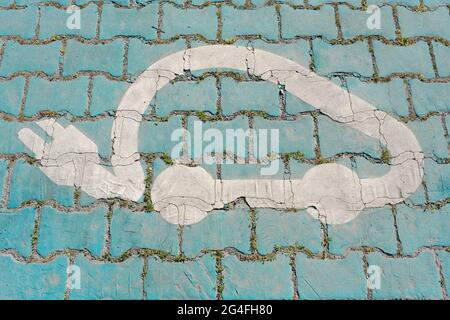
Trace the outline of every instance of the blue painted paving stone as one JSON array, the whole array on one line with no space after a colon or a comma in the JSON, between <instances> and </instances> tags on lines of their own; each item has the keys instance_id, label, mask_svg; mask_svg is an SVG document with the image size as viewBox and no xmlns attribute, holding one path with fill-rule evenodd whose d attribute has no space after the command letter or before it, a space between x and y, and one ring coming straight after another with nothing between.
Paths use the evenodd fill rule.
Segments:
<instances>
[{"instance_id":1,"label":"blue painted paving stone","mask_svg":"<svg viewBox=\"0 0 450 320\"><path fill-rule=\"evenodd\" d=\"M450 187L449 150L449 39L446 0L340 1L308 0L306 7L304 1L164 1L66 1L0 0L0 247L0 298L7 299L438 299L449 298L448 232Z\"/></svg>"},{"instance_id":2,"label":"blue painted paving stone","mask_svg":"<svg viewBox=\"0 0 450 320\"><path fill-rule=\"evenodd\" d=\"M305 299L365 299L367 294L366 281L363 269L363 262L361 254L353 252L346 257L342 259L325 260L309 258L302 254L297 256L296 261L297 270L298 287L300 298Z\"/></svg>"}]
</instances>

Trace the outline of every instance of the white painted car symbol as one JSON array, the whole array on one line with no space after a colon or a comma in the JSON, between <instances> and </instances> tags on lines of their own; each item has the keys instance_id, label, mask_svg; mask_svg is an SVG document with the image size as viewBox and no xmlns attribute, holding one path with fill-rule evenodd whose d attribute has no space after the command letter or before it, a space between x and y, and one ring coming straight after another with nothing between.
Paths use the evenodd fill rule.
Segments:
<instances>
[{"instance_id":1,"label":"white painted car symbol","mask_svg":"<svg viewBox=\"0 0 450 320\"><path fill-rule=\"evenodd\" d=\"M252 180L214 180L203 168L174 165L168 168L157 177L151 189L151 195L154 207L168 222L176 224L194 224L205 218L211 210L219 208L240 197L245 197L251 207L294 208L304 208L312 215L330 224L344 223L353 219L365 208L380 207L401 202L414 192L421 183L423 174L423 155L417 139L407 126L364 100L350 93L306 68L286 58L261 50L229 45L214 45L194 48L172 54L156 62L143 72L124 95L118 107L112 130L113 150L111 161L113 173L100 163L97 146L92 141L73 126L63 127L52 118L36 122L53 140L46 141L26 127L19 132L19 138L41 161L41 170L58 185L78 186L86 193L96 198L109 198L118 197L136 201L143 195L145 187L145 176L138 150L138 132L143 115L156 92L184 71L217 68L225 68L241 70L271 82L284 84L287 91L329 116L333 120L356 129L386 146L391 156L390 171L384 175L376 178L360 179L355 172L342 165L334 163L318 165L308 171L301 180L256 179Z\"/></svg>"}]
</instances>

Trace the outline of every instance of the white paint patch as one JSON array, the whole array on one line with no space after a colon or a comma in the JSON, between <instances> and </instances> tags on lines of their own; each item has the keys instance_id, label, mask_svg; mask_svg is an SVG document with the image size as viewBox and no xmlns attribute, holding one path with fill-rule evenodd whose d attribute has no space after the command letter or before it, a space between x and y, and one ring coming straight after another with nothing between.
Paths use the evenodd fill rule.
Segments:
<instances>
[{"instance_id":1,"label":"white paint patch","mask_svg":"<svg viewBox=\"0 0 450 320\"><path fill-rule=\"evenodd\" d=\"M392 158L390 171L382 177L360 180L355 172L339 164L323 164L310 169L301 180L214 180L203 168L175 165L167 169L158 176L151 190L154 206L168 222L176 224L193 224L205 218L208 212L240 197L245 197L251 207L296 208L306 208L309 213L329 224L345 223L356 217L362 209L401 202L417 189L421 183L423 174L423 155L416 137L406 126L384 112L378 110L372 105L304 67L286 58L261 50L229 45L213 45L195 48L169 55L149 67L127 91L119 104L111 135L113 141L112 172L101 165L96 145L73 126L63 127L51 119L37 122L51 139L46 141L29 129L22 129L19 133L19 138L41 161L41 170L58 185L78 186L86 193L96 198L108 198L117 197L136 201L143 195L145 174L139 161L138 144L138 133L143 114L156 93L185 69L196 70L216 68L225 68L241 70L274 83L285 85L286 90L336 121L354 128L386 145Z\"/></svg>"}]
</instances>

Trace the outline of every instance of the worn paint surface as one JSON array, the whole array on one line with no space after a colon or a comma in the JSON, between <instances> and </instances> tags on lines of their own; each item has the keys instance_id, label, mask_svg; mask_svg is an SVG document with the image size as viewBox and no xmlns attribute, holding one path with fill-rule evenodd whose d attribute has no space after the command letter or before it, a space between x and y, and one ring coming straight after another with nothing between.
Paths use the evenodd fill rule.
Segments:
<instances>
[{"instance_id":1,"label":"worn paint surface","mask_svg":"<svg viewBox=\"0 0 450 320\"><path fill-rule=\"evenodd\" d=\"M193 299L389 299L394 298L447 299L450 280L450 184L449 149L450 66L449 31L450 21L448 1L318 1L114 1L52 1L0 0L0 180L0 299L42 299ZM215 128L226 137L228 129L279 129L279 152L274 156L280 167L269 175L262 175L262 160L248 150L242 155L224 150L233 163L200 164L194 143L183 142L183 158L172 157L172 133L181 127L194 137L199 121L204 130ZM366 7L371 4L380 5L380 29L368 29ZM71 29L66 26L69 4L80 6L80 28Z\"/></svg>"}]
</instances>

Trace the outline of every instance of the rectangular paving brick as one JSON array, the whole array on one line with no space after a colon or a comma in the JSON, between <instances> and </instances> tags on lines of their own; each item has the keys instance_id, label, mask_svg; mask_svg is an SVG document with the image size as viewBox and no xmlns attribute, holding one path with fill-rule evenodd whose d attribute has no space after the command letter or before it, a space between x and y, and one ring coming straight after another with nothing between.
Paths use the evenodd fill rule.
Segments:
<instances>
[{"instance_id":1,"label":"rectangular paving brick","mask_svg":"<svg viewBox=\"0 0 450 320\"><path fill-rule=\"evenodd\" d=\"M74 266L78 267L80 271L80 289L72 289L70 292L70 299L75 300L89 299L102 300L108 300L115 299L126 300L133 299L135 300L143 298L143 288L141 276L143 269L143 259L136 257L132 257L120 263L113 263L92 261L85 257L78 255L74 262Z\"/></svg>"},{"instance_id":2,"label":"rectangular paving brick","mask_svg":"<svg viewBox=\"0 0 450 320\"><path fill-rule=\"evenodd\" d=\"M284 212L271 209L257 209L257 215L256 234L258 253L265 254L271 253L276 247L284 247L291 246L304 247L311 252L318 253L321 249L321 229L320 222L308 214L304 211L296 212Z\"/></svg>"},{"instance_id":3,"label":"rectangular paving brick","mask_svg":"<svg viewBox=\"0 0 450 320\"><path fill-rule=\"evenodd\" d=\"M36 36L36 27L38 19L38 7L28 7L24 8L15 10L0 10L0 35L13 35L21 37L25 39L30 39Z\"/></svg>"},{"instance_id":4,"label":"rectangular paving brick","mask_svg":"<svg viewBox=\"0 0 450 320\"><path fill-rule=\"evenodd\" d=\"M349 164L351 168L352 166L360 178L368 178L373 177L380 176L386 173L390 170L390 166L386 163L374 165L374 162L365 158L364 156L357 156L353 158L353 164ZM392 208L384 208L388 211Z\"/></svg>"},{"instance_id":5,"label":"rectangular paving brick","mask_svg":"<svg viewBox=\"0 0 450 320\"><path fill-rule=\"evenodd\" d=\"M429 48L426 42L421 41L411 45L405 46L399 46L387 45L376 40L373 45L378 68L381 76L389 76L395 73L416 73L428 78L434 77L434 73L431 58L429 52ZM397 57L402 57L402 59L398 59Z\"/></svg>"},{"instance_id":6,"label":"rectangular paving brick","mask_svg":"<svg viewBox=\"0 0 450 320\"><path fill-rule=\"evenodd\" d=\"M380 267L381 271L381 288L378 290L373 290L373 299L442 299L442 294L439 282L439 276L434 256L429 252L423 252L413 258L396 258L386 257L378 253L369 254L368 261L369 265L375 265Z\"/></svg>"},{"instance_id":7,"label":"rectangular paving brick","mask_svg":"<svg viewBox=\"0 0 450 320\"><path fill-rule=\"evenodd\" d=\"M110 80L105 77L101 76L97 76L93 78L92 89L92 94L89 107L90 115L95 116L101 114L105 112L112 112L116 110L119 104L122 97L128 88L130 84L124 81L118 81Z\"/></svg>"},{"instance_id":8,"label":"rectangular paving brick","mask_svg":"<svg viewBox=\"0 0 450 320\"><path fill-rule=\"evenodd\" d=\"M46 256L55 251L62 250L66 248L83 250L87 250L92 254L96 256L101 256L106 225L106 209L101 207L89 212L73 212L69 213L61 212L50 207L45 207L42 209L39 230L39 238L37 250L42 256Z\"/></svg>"},{"instance_id":9,"label":"rectangular paving brick","mask_svg":"<svg viewBox=\"0 0 450 320\"><path fill-rule=\"evenodd\" d=\"M56 189L54 189L52 181L36 166L31 165L23 160L18 160L15 164L13 169L8 206L10 208L17 208L21 205L31 200L39 201L54 200L64 206L69 206L73 205L74 188L72 187L61 186ZM27 180L26 184L22 183Z\"/></svg>"},{"instance_id":10,"label":"rectangular paving brick","mask_svg":"<svg viewBox=\"0 0 450 320\"><path fill-rule=\"evenodd\" d=\"M281 153L300 152L307 158L314 158L313 125L313 120L310 116L306 115L298 117L296 120L289 121L269 120L259 117L255 117L254 122L254 127L256 130L271 129L279 131L279 136L284 138L280 142L279 149Z\"/></svg>"},{"instance_id":11,"label":"rectangular paving brick","mask_svg":"<svg viewBox=\"0 0 450 320\"><path fill-rule=\"evenodd\" d=\"M436 43L433 43L433 48L436 61L436 64L438 73L441 77L448 76L450 75L450 48L439 43L434 42Z\"/></svg>"},{"instance_id":12,"label":"rectangular paving brick","mask_svg":"<svg viewBox=\"0 0 450 320\"><path fill-rule=\"evenodd\" d=\"M268 51L275 54L281 55L289 59L298 63L308 69L311 61L310 52L310 47L308 41L303 39L292 40L287 43L283 43L282 47L277 43L272 43L259 39L253 40L240 40L236 42L236 45L244 46L250 49L258 49Z\"/></svg>"},{"instance_id":13,"label":"rectangular paving brick","mask_svg":"<svg viewBox=\"0 0 450 320\"><path fill-rule=\"evenodd\" d=\"M395 39L395 26L392 13L392 9L388 6L379 8L380 20L380 28L369 28L368 21L371 15L365 10L357 10L349 8L348 6L343 5L339 7L340 21L344 38L350 38L363 35L365 36L374 35L379 35L389 39Z\"/></svg>"},{"instance_id":14,"label":"rectangular paving brick","mask_svg":"<svg viewBox=\"0 0 450 320\"><path fill-rule=\"evenodd\" d=\"M221 78L221 104L224 115L230 115L243 110L249 110L262 111L275 116L280 115L280 104L278 94L278 89L276 85L265 81L261 82L257 81L237 81L231 78Z\"/></svg>"},{"instance_id":15,"label":"rectangular paving brick","mask_svg":"<svg viewBox=\"0 0 450 320\"><path fill-rule=\"evenodd\" d=\"M315 39L317 40L313 40L313 52L314 64L317 72L321 75L327 75L333 73L352 73L363 76L369 77L373 74L372 61L369 51L368 43L362 42L358 42L346 45L332 45L321 40Z\"/></svg>"},{"instance_id":16,"label":"rectangular paving brick","mask_svg":"<svg viewBox=\"0 0 450 320\"><path fill-rule=\"evenodd\" d=\"M450 85L447 83L427 83L416 80L411 80L410 82L412 98L413 103L415 112L420 116L423 116L430 112L444 112L450 110Z\"/></svg>"},{"instance_id":17,"label":"rectangular paving brick","mask_svg":"<svg viewBox=\"0 0 450 320\"><path fill-rule=\"evenodd\" d=\"M129 43L129 47L128 56L133 58L128 60L128 73L134 76L137 76L148 68L152 64L159 60L165 56L182 50L186 50L186 44L184 40L180 39L170 43L157 44L146 44L140 40L132 38Z\"/></svg>"},{"instance_id":18,"label":"rectangular paving brick","mask_svg":"<svg viewBox=\"0 0 450 320\"><path fill-rule=\"evenodd\" d=\"M378 141L361 133L354 129L331 120L327 117L319 117L318 126L318 131L320 142L322 156L326 158L341 153L350 152L367 154L375 158L380 158L382 152L381 147ZM351 144L342 144L341 141L351 141Z\"/></svg>"},{"instance_id":19,"label":"rectangular paving brick","mask_svg":"<svg viewBox=\"0 0 450 320\"><path fill-rule=\"evenodd\" d=\"M408 127L413 131L422 147L423 152L426 157L437 158L446 158L450 155L447 147L448 143L446 138L443 124L440 116L433 116L424 121L412 121L408 123Z\"/></svg>"},{"instance_id":20,"label":"rectangular paving brick","mask_svg":"<svg viewBox=\"0 0 450 320\"><path fill-rule=\"evenodd\" d=\"M367 209L359 214L358 218L345 224L335 225L328 226L328 235L331 239L329 242L330 252L341 255L346 254L347 250L351 248L366 247L375 247L380 249L389 254L395 254L397 250L396 234L392 212L389 208L384 208L380 209Z\"/></svg>"},{"instance_id":21,"label":"rectangular paving brick","mask_svg":"<svg viewBox=\"0 0 450 320\"><path fill-rule=\"evenodd\" d=\"M441 264L441 271L443 275L445 284L446 292L450 292L450 251L445 251L447 252L439 252L438 255L439 261Z\"/></svg>"},{"instance_id":22,"label":"rectangular paving brick","mask_svg":"<svg viewBox=\"0 0 450 320\"><path fill-rule=\"evenodd\" d=\"M186 226L183 231L183 253L189 256L195 256L199 254L204 250L219 250L227 248L234 248L244 253L250 254L250 215L249 210L241 209L233 209L228 211L220 210L212 212L211 216L197 224Z\"/></svg>"},{"instance_id":23,"label":"rectangular paving brick","mask_svg":"<svg viewBox=\"0 0 450 320\"><path fill-rule=\"evenodd\" d=\"M332 6L322 6L319 10L301 9L293 9L292 7L284 5L280 9L282 32L282 37L288 39L300 36L322 36L328 39L333 39L337 38L337 29L335 19L334 20L335 14Z\"/></svg>"},{"instance_id":24,"label":"rectangular paving brick","mask_svg":"<svg viewBox=\"0 0 450 320\"><path fill-rule=\"evenodd\" d=\"M444 7L439 7L432 11L422 12L414 12L403 7L398 7L398 17L401 31L403 36L408 37L420 36L441 37L445 39L450 39L450 32L449 28L441 27L450 24L450 17L448 8Z\"/></svg>"},{"instance_id":25,"label":"rectangular paving brick","mask_svg":"<svg viewBox=\"0 0 450 320\"><path fill-rule=\"evenodd\" d=\"M284 107L287 114L293 115L301 113L310 112L314 111L315 109L314 107L304 101L293 95L287 91L283 91L284 97Z\"/></svg>"},{"instance_id":26,"label":"rectangular paving brick","mask_svg":"<svg viewBox=\"0 0 450 320\"><path fill-rule=\"evenodd\" d=\"M364 273L362 254L353 252L346 257L342 259L325 260L308 258L303 254L299 254L296 259L296 264L298 288L300 299L365 299L367 295L366 280Z\"/></svg>"},{"instance_id":27,"label":"rectangular paving brick","mask_svg":"<svg viewBox=\"0 0 450 320\"><path fill-rule=\"evenodd\" d=\"M71 40L67 42L67 46L64 57L64 68L63 75L72 75L79 71L101 71L109 73L113 76L119 76L122 74L123 66L122 67L124 47L123 41L118 40L105 44L87 44L81 43L75 40Z\"/></svg>"},{"instance_id":28,"label":"rectangular paving brick","mask_svg":"<svg viewBox=\"0 0 450 320\"><path fill-rule=\"evenodd\" d=\"M35 210L32 208L26 208L24 209L13 212L0 211L0 249L3 250L9 249L18 251L17 253L25 257L29 256L31 253L31 246L35 220Z\"/></svg>"},{"instance_id":29,"label":"rectangular paving brick","mask_svg":"<svg viewBox=\"0 0 450 320\"><path fill-rule=\"evenodd\" d=\"M25 82L25 78L21 77L19 77L6 81L0 81L0 91L1 111L11 114L18 115L20 111L21 101L24 89Z\"/></svg>"},{"instance_id":30,"label":"rectangular paving brick","mask_svg":"<svg viewBox=\"0 0 450 320\"><path fill-rule=\"evenodd\" d=\"M450 226L449 205L447 205L438 210L429 211L425 211L422 209L415 209L402 205L397 207L397 220L399 237L402 243L403 250L405 254L413 254L422 247L439 246L445 246L449 241L449 235L446 231Z\"/></svg>"},{"instance_id":31,"label":"rectangular paving brick","mask_svg":"<svg viewBox=\"0 0 450 320\"><path fill-rule=\"evenodd\" d=\"M0 134L3 136L17 136L18 132L27 126L23 123L15 122L10 121L0 120ZM16 142L18 143L5 144L0 144L0 152L7 154L19 153L23 152L24 154L28 153L28 154L32 155L32 153L24 144Z\"/></svg>"},{"instance_id":32,"label":"rectangular paving brick","mask_svg":"<svg viewBox=\"0 0 450 320\"><path fill-rule=\"evenodd\" d=\"M104 4L102 11L102 15L100 27L100 39L110 39L117 36L130 36L141 37L145 39L156 39L158 24L158 7L157 3L152 3L141 8L125 8L116 7L112 4Z\"/></svg>"},{"instance_id":33,"label":"rectangular paving brick","mask_svg":"<svg viewBox=\"0 0 450 320\"><path fill-rule=\"evenodd\" d=\"M148 258L148 273L144 285L148 299L154 300L155 299L215 299L216 295L215 285L216 287L215 259L210 256L204 256L195 261L179 262L164 262L154 258Z\"/></svg>"},{"instance_id":34,"label":"rectangular paving brick","mask_svg":"<svg viewBox=\"0 0 450 320\"><path fill-rule=\"evenodd\" d=\"M75 115L82 116L86 110L88 97L87 95L88 83L89 81L87 77L80 77L80 78L68 81L48 81L44 79L32 77L30 80L28 92L24 110L24 114L27 116L32 116L42 111L47 111L66 112Z\"/></svg>"},{"instance_id":35,"label":"rectangular paving brick","mask_svg":"<svg viewBox=\"0 0 450 320\"><path fill-rule=\"evenodd\" d=\"M48 44L36 45L22 45L13 41L6 42L6 47L4 51L0 67L0 76L8 76L16 72L20 72L27 71L32 72L41 71L49 75L55 74L58 68L61 43L57 41Z\"/></svg>"},{"instance_id":36,"label":"rectangular paving brick","mask_svg":"<svg viewBox=\"0 0 450 320\"><path fill-rule=\"evenodd\" d=\"M238 134L245 139L245 145L248 145L249 142L247 133L249 128L248 123L248 118L244 116L240 116L236 117L232 120L208 122L202 122L198 117L190 116L187 120L187 129L191 136L191 141L188 147L190 157L195 159L202 155L203 147L206 147L209 143L197 140L198 148L195 144L195 134L196 136L195 128L201 128L203 133L212 128L217 129L225 140L223 144L223 148L226 152L230 152L231 154L235 154L239 157L243 158L247 158L248 154L248 149L242 147L238 148L236 140L237 140L236 135ZM240 130L239 132L235 132L232 130Z\"/></svg>"},{"instance_id":37,"label":"rectangular paving brick","mask_svg":"<svg viewBox=\"0 0 450 320\"><path fill-rule=\"evenodd\" d=\"M447 182L450 178L450 170L449 166L444 164L440 164L431 159L424 159L424 180L427 186L427 193L430 201L434 202L448 198L450 186Z\"/></svg>"},{"instance_id":38,"label":"rectangular paving brick","mask_svg":"<svg viewBox=\"0 0 450 320\"><path fill-rule=\"evenodd\" d=\"M217 107L218 94L216 86L216 81L214 77L209 77L201 81L181 81L170 83L160 90L158 92L152 103L156 113L159 116L168 116L171 112L188 110L204 112L216 113Z\"/></svg>"},{"instance_id":39,"label":"rectangular paving brick","mask_svg":"<svg viewBox=\"0 0 450 320\"><path fill-rule=\"evenodd\" d=\"M155 213L149 212L134 212L124 209L118 209L113 211L111 226L111 254L114 256L120 256L130 249L149 248L162 251L174 255L178 254L178 230L176 225L169 224L162 220L160 216Z\"/></svg>"},{"instance_id":40,"label":"rectangular paving brick","mask_svg":"<svg viewBox=\"0 0 450 320\"><path fill-rule=\"evenodd\" d=\"M417 188L417 189L414 193L410 195L408 199L404 201L409 205L421 205L425 206L427 202L426 196L426 192L423 184Z\"/></svg>"},{"instance_id":41,"label":"rectangular paving brick","mask_svg":"<svg viewBox=\"0 0 450 320\"><path fill-rule=\"evenodd\" d=\"M278 38L278 23L275 8L270 6L256 9L254 10L239 10L231 7L225 6L222 9L222 22L223 26L222 31L222 39L230 39L237 36L248 36L253 35L262 37L264 39L274 40Z\"/></svg>"},{"instance_id":42,"label":"rectangular paving brick","mask_svg":"<svg viewBox=\"0 0 450 320\"><path fill-rule=\"evenodd\" d=\"M215 6L208 6L202 10L194 8L190 9L181 9L176 7L169 3L165 3L163 6L163 10L164 14L162 28L163 33L160 35L164 39L170 39L179 35L200 35L207 39L212 40L216 38L218 25Z\"/></svg>"},{"instance_id":43,"label":"rectangular paving brick","mask_svg":"<svg viewBox=\"0 0 450 320\"><path fill-rule=\"evenodd\" d=\"M69 19L73 13L67 13L65 9L48 6L41 8L39 36L40 39L48 39L56 36L77 35L87 39L95 38L96 34L98 15L98 8L96 4L91 4L79 10L80 18L80 28L75 27L71 28L68 27Z\"/></svg>"},{"instance_id":44,"label":"rectangular paving brick","mask_svg":"<svg viewBox=\"0 0 450 320\"><path fill-rule=\"evenodd\" d=\"M14 299L25 300L23 299L38 300L60 300L64 299L64 295L66 283L66 271L68 263L67 257L60 256L46 263L22 263L9 256L0 256L0 270L3 270L0 274L0 299L10 300Z\"/></svg>"},{"instance_id":45,"label":"rectangular paving brick","mask_svg":"<svg viewBox=\"0 0 450 320\"><path fill-rule=\"evenodd\" d=\"M407 116L409 113L409 107L407 97L407 92L404 84L401 79L392 79L387 82L367 82L355 77L347 77L345 80L345 85L350 93L355 95L369 102L381 110L394 114L402 116Z\"/></svg>"},{"instance_id":46,"label":"rectangular paving brick","mask_svg":"<svg viewBox=\"0 0 450 320\"><path fill-rule=\"evenodd\" d=\"M176 140L172 143L171 136L173 131L178 128L181 128L181 118L178 116L168 118L170 119L166 122L160 122L146 121L141 124L141 132L145 132L145 134L154 137L153 139L141 139L140 142L139 149L143 152L165 152L170 154L173 148L179 142ZM162 149L161 146L166 146Z\"/></svg>"},{"instance_id":47,"label":"rectangular paving brick","mask_svg":"<svg viewBox=\"0 0 450 320\"><path fill-rule=\"evenodd\" d=\"M262 169L266 167L269 171L269 165L260 163L251 164L235 163L226 163L221 165L221 179L240 179L238 178L246 179L253 179L257 180L260 179L264 179L268 175L262 175ZM278 164L274 164L270 170L269 176L274 179L281 179L286 178L283 165L279 160Z\"/></svg>"},{"instance_id":48,"label":"rectangular paving brick","mask_svg":"<svg viewBox=\"0 0 450 320\"><path fill-rule=\"evenodd\" d=\"M232 299L292 299L294 293L291 278L291 268L289 264L289 258L283 255L277 255L273 261L267 261L263 263L258 261L241 261L235 256L225 256L222 261L223 267L224 285L223 298L227 300Z\"/></svg>"}]
</instances>

